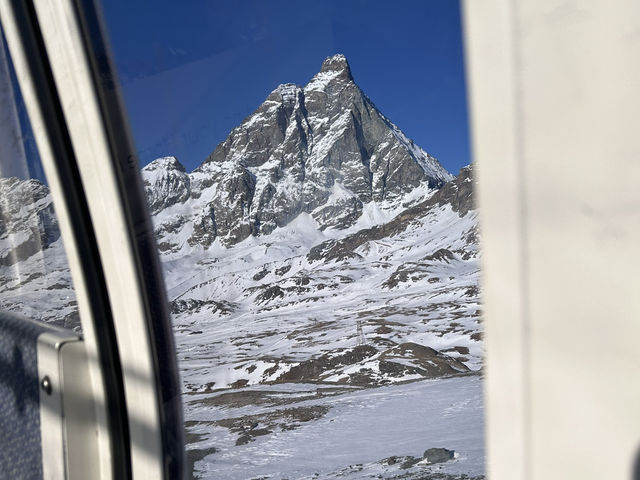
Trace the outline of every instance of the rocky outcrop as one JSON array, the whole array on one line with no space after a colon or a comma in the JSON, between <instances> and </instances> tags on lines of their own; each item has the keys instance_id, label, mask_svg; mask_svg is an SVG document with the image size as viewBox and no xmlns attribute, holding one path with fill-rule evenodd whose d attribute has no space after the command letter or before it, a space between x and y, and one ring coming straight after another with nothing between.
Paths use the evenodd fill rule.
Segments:
<instances>
[{"instance_id":1,"label":"rocky outcrop","mask_svg":"<svg viewBox=\"0 0 640 480\"><path fill-rule=\"evenodd\" d=\"M475 209L473 190L473 166L469 165L461 169L455 181L447 183L442 189L435 194L433 201L439 205L449 204L461 217L465 216L469 211Z\"/></svg>"},{"instance_id":2,"label":"rocky outcrop","mask_svg":"<svg viewBox=\"0 0 640 480\"><path fill-rule=\"evenodd\" d=\"M454 459L455 451L444 448L429 448L423 453L423 458L426 462L430 464L439 463L443 463Z\"/></svg>"},{"instance_id":3,"label":"rocky outcrop","mask_svg":"<svg viewBox=\"0 0 640 480\"><path fill-rule=\"evenodd\" d=\"M174 156L160 158L144 167L141 171L148 206L152 215L156 214L163 209L177 203L181 203L188 199L190 195L190 180L185 169Z\"/></svg>"},{"instance_id":4,"label":"rocky outcrop","mask_svg":"<svg viewBox=\"0 0 640 480\"><path fill-rule=\"evenodd\" d=\"M311 383L323 382L367 386L378 386L400 381L407 381L426 378L437 378L470 372L469 368L461 362L429 347L411 342L406 342L381 351L372 345L361 345L348 349L336 351L303 361L293 366L275 380L278 383L306 382Z\"/></svg>"},{"instance_id":5,"label":"rocky outcrop","mask_svg":"<svg viewBox=\"0 0 640 480\"><path fill-rule=\"evenodd\" d=\"M339 239L326 241L312 248L307 257L310 262L334 260L339 261L354 257L356 249L368 242L395 236L409 228L412 223L426 215L430 209L445 205L450 205L452 210L458 213L461 218L474 208L473 199L473 184L472 177L473 167L470 165L461 169L459 174L454 180L449 182L427 199L409 208L387 223L361 230L353 234ZM452 259L451 252L433 252L435 256ZM469 243L476 242L475 232ZM435 260L434 256L427 260Z\"/></svg>"}]
</instances>

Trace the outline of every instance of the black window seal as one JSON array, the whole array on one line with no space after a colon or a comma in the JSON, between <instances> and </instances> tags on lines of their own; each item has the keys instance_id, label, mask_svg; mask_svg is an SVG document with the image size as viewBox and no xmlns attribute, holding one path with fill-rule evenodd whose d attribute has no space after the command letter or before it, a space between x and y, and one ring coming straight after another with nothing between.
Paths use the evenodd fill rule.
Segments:
<instances>
[{"instance_id":1,"label":"black window seal","mask_svg":"<svg viewBox=\"0 0 640 480\"><path fill-rule=\"evenodd\" d=\"M132 479L129 425L124 390L124 381L108 293L96 239L70 137L32 0L10 0L23 47L26 53L27 65L35 90L61 183L66 187L63 192L65 204L72 222L74 240L81 259L81 267L89 296L91 312L94 319L100 366L104 387L111 453L112 477L127 480Z\"/></svg>"},{"instance_id":2,"label":"black window seal","mask_svg":"<svg viewBox=\"0 0 640 480\"><path fill-rule=\"evenodd\" d=\"M169 311L169 306L156 242L139 171L139 164L120 93L118 80L102 18L102 14L98 0L72 0L73 5L80 28L94 88L98 99L104 127L106 131L115 172L117 176L120 195L124 203L129 231L133 233L134 244L132 250L137 258L138 277L144 288L147 326L150 335L155 369L158 401L161 425L161 439L165 478L178 480L184 477L185 465L182 399L175 345Z\"/></svg>"}]
</instances>

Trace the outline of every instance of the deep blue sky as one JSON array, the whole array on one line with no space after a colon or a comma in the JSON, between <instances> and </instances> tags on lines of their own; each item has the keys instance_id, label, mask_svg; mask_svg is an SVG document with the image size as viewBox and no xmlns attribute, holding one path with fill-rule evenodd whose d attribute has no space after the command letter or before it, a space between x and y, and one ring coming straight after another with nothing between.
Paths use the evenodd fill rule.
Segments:
<instances>
[{"instance_id":1,"label":"deep blue sky","mask_svg":"<svg viewBox=\"0 0 640 480\"><path fill-rule=\"evenodd\" d=\"M382 112L420 146L439 159L448 170L454 173L469 162L468 128L459 4L457 0L421 0L392 2L388 0L282 1L236 0L232 1L206 0L110 0L104 2L104 13L142 166L160 155L176 155L190 172L228 135L229 131L255 110L279 83L306 84L319 69L323 59L336 53L346 54L355 80Z\"/></svg>"}]
</instances>

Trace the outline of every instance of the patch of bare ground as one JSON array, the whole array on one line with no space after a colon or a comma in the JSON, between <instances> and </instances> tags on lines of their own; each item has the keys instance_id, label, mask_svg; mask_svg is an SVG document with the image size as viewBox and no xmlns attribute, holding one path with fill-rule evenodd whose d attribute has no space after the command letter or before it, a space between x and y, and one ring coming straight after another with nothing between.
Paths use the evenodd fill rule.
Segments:
<instances>
[{"instance_id":1,"label":"patch of bare ground","mask_svg":"<svg viewBox=\"0 0 640 480\"><path fill-rule=\"evenodd\" d=\"M397 376L401 376L413 374L418 374L425 378L431 378L457 374L469 371L468 367L459 361L440 352L429 347L414 343L408 342L396 346L387 350L380 355L380 369L382 373L396 374ZM413 366L408 366L393 360L409 359L413 362Z\"/></svg>"},{"instance_id":2,"label":"patch of bare ground","mask_svg":"<svg viewBox=\"0 0 640 480\"><path fill-rule=\"evenodd\" d=\"M205 406L211 406L231 408L239 408L252 405L255 406L278 406L298 403L309 400L315 400L323 398L353 391L353 387L337 387L322 387L307 392L303 395L298 392L292 392L273 390L253 390L231 391L218 394L218 395L196 400L192 402Z\"/></svg>"},{"instance_id":3,"label":"patch of bare ground","mask_svg":"<svg viewBox=\"0 0 640 480\"><path fill-rule=\"evenodd\" d=\"M170 312L175 315L185 312L194 313L200 312L202 310L208 311L213 314L226 315L230 314L237 310L238 305L232 302L225 301L201 300L189 299L187 300L177 299L170 302Z\"/></svg>"},{"instance_id":4,"label":"patch of bare ground","mask_svg":"<svg viewBox=\"0 0 640 480\"><path fill-rule=\"evenodd\" d=\"M452 325L453 324L449 324L435 331L434 333L440 337L442 337L447 334L458 333L466 333L460 324ZM455 323L457 322L453 322L451 323Z\"/></svg>"},{"instance_id":5,"label":"patch of bare ground","mask_svg":"<svg viewBox=\"0 0 640 480\"><path fill-rule=\"evenodd\" d=\"M209 394L215 392L215 382L207 382L209 383L196 385L188 383L184 383L183 395L192 395Z\"/></svg>"},{"instance_id":6,"label":"patch of bare ground","mask_svg":"<svg viewBox=\"0 0 640 480\"><path fill-rule=\"evenodd\" d=\"M367 321L381 321L390 325L404 325L401 323L387 320L387 317L394 315L412 316L420 313L417 308L397 306L392 305L388 305L381 308L377 308L374 310L361 311L357 313L358 318L372 317L371 319L367 319Z\"/></svg>"},{"instance_id":7,"label":"patch of bare ground","mask_svg":"<svg viewBox=\"0 0 640 480\"><path fill-rule=\"evenodd\" d=\"M379 336L375 336L375 337L369 339L369 342L374 345L381 347L388 348L397 345L397 342L394 341L388 338Z\"/></svg>"},{"instance_id":8,"label":"patch of bare ground","mask_svg":"<svg viewBox=\"0 0 640 480\"><path fill-rule=\"evenodd\" d=\"M277 430L281 431L292 430L297 428L303 423L319 419L327 413L330 407L323 405L315 405L311 406L302 406L276 410L260 414L224 419L211 422L215 425L228 428L230 432L238 434L236 445L243 445L253 441L259 436L267 435Z\"/></svg>"},{"instance_id":9,"label":"patch of bare ground","mask_svg":"<svg viewBox=\"0 0 640 480\"><path fill-rule=\"evenodd\" d=\"M361 345L337 354L331 355L326 354L321 356L304 361L293 367L278 378L277 383L300 382L315 382L319 380L322 374L339 366L355 364L378 353L375 347L368 345Z\"/></svg>"},{"instance_id":10,"label":"patch of bare ground","mask_svg":"<svg viewBox=\"0 0 640 480\"><path fill-rule=\"evenodd\" d=\"M217 448L211 447L210 448L198 449L186 449L187 474L187 478L194 478L195 469L194 467L196 462L202 460L207 456L216 452Z\"/></svg>"},{"instance_id":11,"label":"patch of bare ground","mask_svg":"<svg viewBox=\"0 0 640 480\"><path fill-rule=\"evenodd\" d=\"M449 260L453 260L455 257L451 251L445 248L441 248L431 254L424 257L424 260L429 261L439 261L449 263Z\"/></svg>"},{"instance_id":12,"label":"patch of bare ground","mask_svg":"<svg viewBox=\"0 0 640 480\"><path fill-rule=\"evenodd\" d=\"M463 355L468 355L469 353L469 348L465 346L454 346L449 348L441 350L443 353L456 352Z\"/></svg>"},{"instance_id":13,"label":"patch of bare ground","mask_svg":"<svg viewBox=\"0 0 640 480\"><path fill-rule=\"evenodd\" d=\"M202 441L206 439L206 434L190 432L189 430L185 428L184 435L185 440L185 444L188 445L194 444Z\"/></svg>"},{"instance_id":14,"label":"patch of bare ground","mask_svg":"<svg viewBox=\"0 0 640 480\"><path fill-rule=\"evenodd\" d=\"M245 336L246 337L235 337L234 339L230 339L230 343L238 347L241 347L246 350L247 349L251 347L257 347L260 345L258 341L252 338L249 338Z\"/></svg>"},{"instance_id":15,"label":"patch of bare ground","mask_svg":"<svg viewBox=\"0 0 640 480\"><path fill-rule=\"evenodd\" d=\"M384 283L382 286L389 289L395 288L402 283L410 282L415 283L428 276L429 272L427 270L430 265L425 263L407 262L408 263L398 266L396 269Z\"/></svg>"},{"instance_id":16,"label":"patch of bare ground","mask_svg":"<svg viewBox=\"0 0 640 480\"><path fill-rule=\"evenodd\" d=\"M252 335L253 338L258 339L270 337L278 334L281 333L275 330L269 330L263 332L257 333Z\"/></svg>"},{"instance_id":17,"label":"patch of bare ground","mask_svg":"<svg viewBox=\"0 0 640 480\"><path fill-rule=\"evenodd\" d=\"M400 344L382 339L381 345L386 349L381 351L372 344L362 345L349 349L341 350L304 361L293 367L278 378L274 383L322 383L328 378L338 375L337 383L363 387L374 387L400 381L405 377L415 380L417 376L424 378L433 378L454 375L468 371L467 367L456 359L425 346L414 343L404 343ZM348 374L344 373L344 367L361 364L359 369ZM377 366L377 371L366 366L366 362L375 362Z\"/></svg>"},{"instance_id":18,"label":"patch of bare ground","mask_svg":"<svg viewBox=\"0 0 640 480\"><path fill-rule=\"evenodd\" d=\"M193 402L203 405L210 406L221 406L231 408L238 408L250 405L264 405L275 406L318 398L312 391L308 396L289 398L286 397L286 392L274 391L258 391L244 390L242 391L236 391L228 392L198 400Z\"/></svg>"},{"instance_id":19,"label":"patch of bare ground","mask_svg":"<svg viewBox=\"0 0 640 480\"><path fill-rule=\"evenodd\" d=\"M455 475L457 474L449 474L438 472L430 472L420 471L418 472L409 472L391 477L387 477L391 480L455 480L484 480L486 476L469 476L465 474Z\"/></svg>"},{"instance_id":20,"label":"patch of bare ground","mask_svg":"<svg viewBox=\"0 0 640 480\"><path fill-rule=\"evenodd\" d=\"M375 333L382 335L391 333L393 330L389 327L387 325L383 324L384 325L381 325L375 329Z\"/></svg>"},{"instance_id":21,"label":"patch of bare ground","mask_svg":"<svg viewBox=\"0 0 640 480\"><path fill-rule=\"evenodd\" d=\"M320 332L329 328L335 325L337 323L334 321L326 321L322 322L313 322L311 326L302 329L298 329L291 332L287 335L287 339L291 340L296 339L301 336L307 336L314 333Z\"/></svg>"}]
</instances>

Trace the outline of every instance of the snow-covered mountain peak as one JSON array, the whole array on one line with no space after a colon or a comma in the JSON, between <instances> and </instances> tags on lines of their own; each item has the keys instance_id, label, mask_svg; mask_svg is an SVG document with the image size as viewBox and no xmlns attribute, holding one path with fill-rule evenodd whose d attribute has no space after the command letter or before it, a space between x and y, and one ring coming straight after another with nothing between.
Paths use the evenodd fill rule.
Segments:
<instances>
[{"instance_id":1,"label":"snow-covered mountain peak","mask_svg":"<svg viewBox=\"0 0 640 480\"><path fill-rule=\"evenodd\" d=\"M156 159L142 169L141 173L149 207L150 207L152 214L156 214L162 210L176 203L183 202L190 196L190 179L183 166L173 155Z\"/></svg>"},{"instance_id":2,"label":"snow-covered mountain peak","mask_svg":"<svg viewBox=\"0 0 640 480\"><path fill-rule=\"evenodd\" d=\"M304 88L305 93L309 93L317 91L333 94L331 89L328 93L326 88L337 83L341 87L348 85L357 90L347 59L342 53L326 58L323 62L320 70L309 82ZM341 88L336 89L337 92L343 89Z\"/></svg>"},{"instance_id":3,"label":"snow-covered mountain peak","mask_svg":"<svg viewBox=\"0 0 640 480\"><path fill-rule=\"evenodd\" d=\"M177 170L181 172L186 172L185 168L178 160L175 156L166 156L155 159L151 162L142 169L143 175L154 171L165 170Z\"/></svg>"},{"instance_id":4,"label":"snow-covered mountain peak","mask_svg":"<svg viewBox=\"0 0 640 480\"><path fill-rule=\"evenodd\" d=\"M325 59L320 70L304 88L286 82L274 89L260 106L229 134L193 173L186 175L174 158L166 157L155 161L143 170L148 199L155 217L157 233L165 250L175 253L195 248L210 248L217 239L223 246L232 246L250 237L268 235L306 212L317 222L321 231L328 229L347 229L353 227L368 210L380 211L383 217L422 200L453 177L436 160L410 140L376 108L354 81L345 55L338 54Z\"/></svg>"},{"instance_id":5,"label":"snow-covered mountain peak","mask_svg":"<svg viewBox=\"0 0 640 480\"><path fill-rule=\"evenodd\" d=\"M346 58L343 54L336 54L326 58L323 62L321 67L320 72L337 72L343 74L347 78L352 79L351 69L348 62Z\"/></svg>"}]
</instances>

